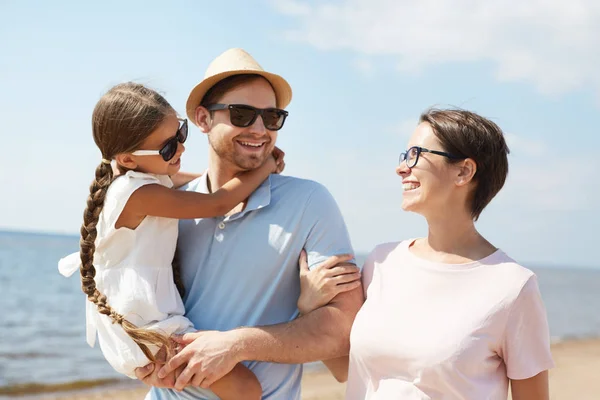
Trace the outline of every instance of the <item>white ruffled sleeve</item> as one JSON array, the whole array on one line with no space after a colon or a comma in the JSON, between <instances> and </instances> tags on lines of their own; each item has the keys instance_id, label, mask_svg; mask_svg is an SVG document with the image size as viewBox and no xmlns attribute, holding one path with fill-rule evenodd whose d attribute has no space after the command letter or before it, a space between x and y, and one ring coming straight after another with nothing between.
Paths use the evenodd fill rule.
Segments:
<instances>
[{"instance_id":1,"label":"white ruffled sleeve","mask_svg":"<svg viewBox=\"0 0 600 400\"><path fill-rule=\"evenodd\" d=\"M60 259L58 263L58 269L61 274L66 277L70 277L74 272L78 270L81 265L80 252L76 252Z\"/></svg>"},{"instance_id":2,"label":"white ruffled sleeve","mask_svg":"<svg viewBox=\"0 0 600 400\"><path fill-rule=\"evenodd\" d=\"M87 298L85 299L86 305L86 341L91 347L95 346L98 318L97 306L91 302ZM58 269L61 274L66 277L70 277L75 271L79 270L81 264L80 253L76 252L60 259L58 263Z\"/></svg>"}]
</instances>

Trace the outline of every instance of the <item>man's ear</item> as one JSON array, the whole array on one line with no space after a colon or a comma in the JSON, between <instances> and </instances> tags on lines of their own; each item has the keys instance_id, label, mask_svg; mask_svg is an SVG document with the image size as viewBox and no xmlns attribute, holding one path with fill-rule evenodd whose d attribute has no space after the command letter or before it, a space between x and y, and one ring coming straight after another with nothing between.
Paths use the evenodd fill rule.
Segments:
<instances>
[{"instance_id":1,"label":"man's ear","mask_svg":"<svg viewBox=\"0 0 600 400\"><path fill-rule=\"evenodd\" d=\"M116 155L115 159L118 165L119 165L128 170L133 170L138 167L137 166L137 162L135 161L135 157L133 156L129 153L122 153L117 155Z\"/></svg>"},{"instance_id":2,"label":"man's ear","mask_svg":"<svg viewBox=\"0 0 600 400\"><path fill-rule=\"evenodd\" d=\"M198 126L203 133L208 133L212 125L212 117L210 112L206 108L202 106L198 106L195 111L196 122Z\"/></svg>"},{"instance_id":3,"label":"man's ear","mask_svg":"<svg viewBox=\"0 0 600 400\"><path fill-rule=\"evenodd\" d=\"M455 182L457 186L463 186L468 184L472 181L477 170L477 166L474 160L468 158L457 164L459 168L456 177Z\"/></svg>"}]
</instances>

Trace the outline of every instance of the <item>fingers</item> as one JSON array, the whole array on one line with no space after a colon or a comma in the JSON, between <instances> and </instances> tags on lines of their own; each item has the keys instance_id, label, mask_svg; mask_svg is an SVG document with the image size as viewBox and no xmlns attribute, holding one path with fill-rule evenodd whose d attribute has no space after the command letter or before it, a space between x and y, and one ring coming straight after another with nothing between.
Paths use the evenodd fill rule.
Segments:
<instances>
[{"instance_id":1,"label":"fingers","mask_svg":"<svg viewBox=\"0 0 600 400\"><path fill-rule=\"evenodd\" d=\"M360 277L361 277L360 273L355 273L351 274L347 274L339 275L333 278L331 278L332 282L336 284L337 285L344 284L357 281L360 282Z\"/></svg>"},{"instance_id":2,"label":"fingers","mask_svg":"<svg viewBox=\"0 0 600 400\"><path fill-rule=\"evenodd\" d=\"M284 161L281 161L277 163L277 169L276 173L280 174L285 169L285 165L286 165Z\"/></svg>"},{"instance_id":3,"label":"fingers","mask_svg":"<svg viewBox=\"0 0 600 400\"><path fill-rule=\"evenodd\" d=\"M171 339L175 342L183 345L187 345L191 343L199 336L200 332L199 330L198 332L194 332L188 333L181 335L177 335L175 334L171 336Z\"/></svg>"},{"instance_id":4,"label":"fingers","mask_svg":"<svg viewBox=\"0 0 600 400\"><path fill-rule=\"evenodd\" d=\"M300 254L299 262L299 266L300 270L304 272L308 272L309 271L307 259L307 255L305 250L303 249Z\"/></svg>"},{"instance_id":5,"label":"fingers","mask_svg":"<svg viewBox=\"0 0 600 400\"><path fill-rule=\"evenodd\" d=\"M337 266L337 264L343 263L349 261L353 258L353 255L349 254L343 254L341 255L337 255L330 257L324 262L318 266L317 267L317 268L322 269L329 269L333 267Z\"/></svg>"},{"instance_id":6,"label":"fingers","mask_svg":"<svg viewBox=\"0 0 600 400\"><path fill-rule=\"evenodd\" d=\"M158 373L159 378L164 378L183 364L187 364L189 360L193 354L193 351L190 351L186 348L179 353L172 357L161 369Z\"/></svg>"},{"instance_id":7,"label":"fingers","mask_svg":"<svg viewBox=\"0 0 600 400\"><path fill-rule=\"evenodd\" d=\"M361 281L360 280L356 280L348 283L340 284L336 285L336 290L337 294L350 291L360 287L361 283Z\"/></svg>"},{"instance_id":8,"label":"fingers","mask_svg":"<svg viewBox=\"0 0 600 400\"><path fill-rule=\"evenodd\" d=\"M192 380L191 381L191 385L197 387L201 387L204 377L203 376L199 374L195 374Z\"/></svg>"},{"instance_id":9,"label":"fingers","mask_svg":"<svg viewBox=\"0 0 600 400\"><path fill-rule=\"evenodd\" d=\"M150 363L143 367L139 367L135 369L135 374L137 378L138 379L142 381L143 381L148 377L151 375L154 370L155 366L154 363Z\"/></svg>"},{"instance_id":10,"label":"fingers","mask_svg":"<svg viewBox=\"0 0 600 400\"><path fill-rule=\"evenodd\" d=\"M184 368L180 375L178 376L174 386L175 390L181 391L195 379L201 382L203 378L203 374L199 373L195 374L192 366L188 364L188 366ZM200 386L199 384L194 386Z\"/></svg>"},{"instance_id":11,"label":"fingers","mask_svg":"<svg viewBox=\"0 0 600 400\"><path fill-rule=\"evenodd\" d=\"M350 274L354 274L359 273L360 275L360 270L357 266L350 264L345 264L343 265L338 265L333 267L329 269L324 272L327 277L333 277L341 275Z\"/></svg>"},{"instance_id":12,"label":"fingers","mask_svg":"<svg viewBox=\"0 0 600 400\"><path fill-rule=\"evenodd\" d=\"M274 157L278 164L283 161L285 154L280 148L276 147L275 146L272 152L273 157Z\"/></svg>"},{"instance_id":13,"label":"fingers","mask_svg":"<svg viewBox=\"0 0 600 400\"><path fill-rule=\"evenodd\" d=\"M213 385L216 380L214 375L207 375L200 385L200 387L205 388L203 389L208 389Z\"/></svg>"}]
</instances>

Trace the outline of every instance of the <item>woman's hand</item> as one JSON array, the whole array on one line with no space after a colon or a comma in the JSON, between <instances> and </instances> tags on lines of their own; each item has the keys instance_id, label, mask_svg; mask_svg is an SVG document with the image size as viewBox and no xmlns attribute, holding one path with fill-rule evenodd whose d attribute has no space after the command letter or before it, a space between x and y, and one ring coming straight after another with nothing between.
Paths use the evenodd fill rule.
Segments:
<instances>
[{"instance_id":1,"label":"woman's hand","mask_svg":"<svg viewBox=\"0 0 600 400\"><path fill-rule=\"evenodd\" d=\"M301 292L297 305L299 310L302 315L329 303L334 297L340 293L353 290L361 285L359 268L352 264L345 263L352 259L352 255L339 255L328 258L325 262L311 270L308 267L306 251L302 250L299 261Z\"/></svg>"}]
</instances>

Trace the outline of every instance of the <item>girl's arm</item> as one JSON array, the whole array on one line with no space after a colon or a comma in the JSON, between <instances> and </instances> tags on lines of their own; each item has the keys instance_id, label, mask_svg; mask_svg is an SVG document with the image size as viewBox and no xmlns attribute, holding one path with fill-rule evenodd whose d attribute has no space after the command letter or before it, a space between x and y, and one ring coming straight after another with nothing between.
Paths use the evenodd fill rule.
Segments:
<instances>
[{"instance_id":1,"label":"girl's arm","mask_svg":"<svg viewBox=\"0 0 600 400\"><path fill-rule=\"evenodd\" d=\"M240 399L259 400L262 396L262 388L255 374L242 364L237 364L233 370L210 386L210 389L220 398L224 400L236 400Z\"/></svg>"},{"instance_id":2,"label":"girl's arm","mask_svg":"<svg viewBox=\"0 0 600 400\"><path fill-rule=\"evenodd\" d=\"M203 175L202 173L179 172L170 177L173 183L173 188L177 189L186 184L199 177Z\"/></svg>"},{"instance_id":3,"label":"girl's arm","mask_svg":"<svg viewBox=\"0 0 600 400\"><path fill-rule=\"evenodd\" d=\"M208 194L175 190L156 184L145 185L135 191L130 197L117 222L117 227L124 226L134 229L146 215L179 219L206 218L224 215L248 197L271 173L278 172L280 167L273 157L270 157L262 166L254 170L243 173L224 184L219 190Z\"/></svg>"},{"instance_id":4,"label":"girl's arm","mask_svg":"<svg viewBox=\"0 0 600 400\"><path fill-rule=\"evenodd\" d=\"M348 381L349 360L349 356L343 356L338 358L327 360L323 360L324 365L329 369L331 373L338 382L342 383Z\"/></svg>"},{"instance_id":5,"label":"girl's arm","mask_svg":"<svg viewBox=\"0 0 600 400\"><path fill-rule=\"evenodd\" d=\"M530 378L519 380L511 380L511 392L513 400L549 400L549 390L548 371L546 370Z\"/></svg>"}]
</instances>

